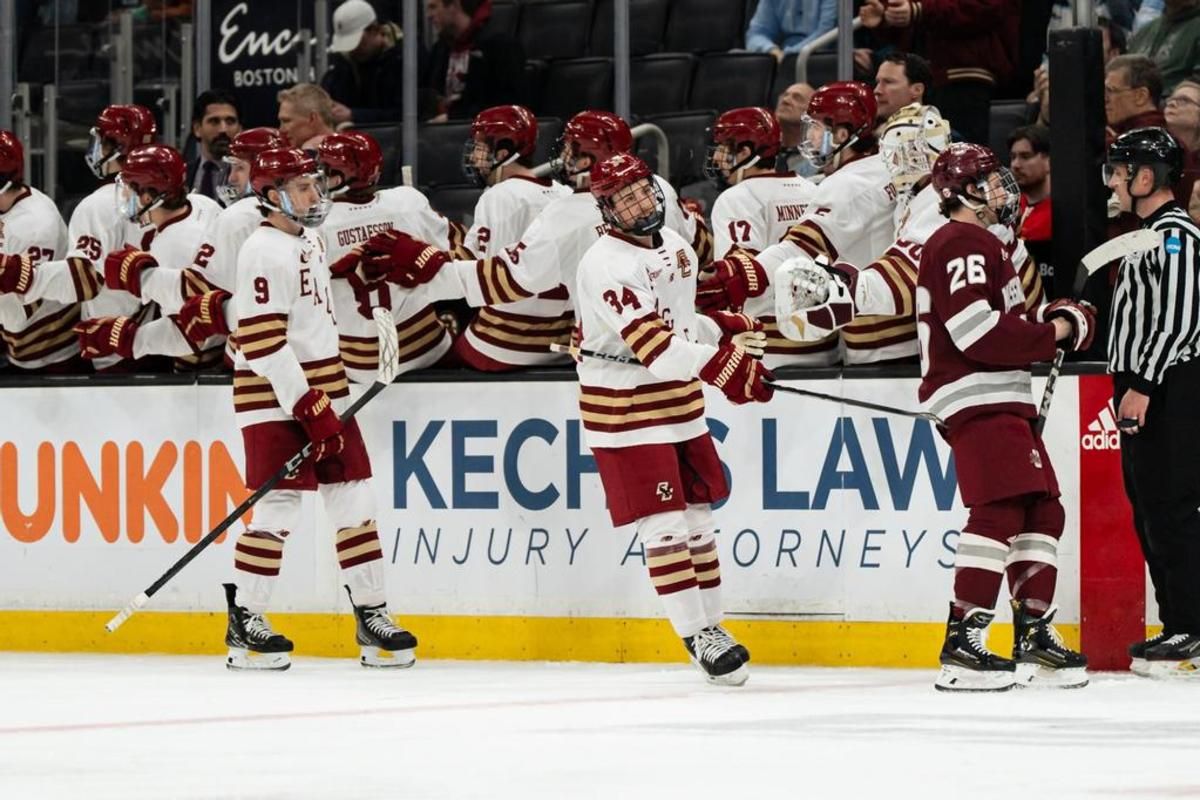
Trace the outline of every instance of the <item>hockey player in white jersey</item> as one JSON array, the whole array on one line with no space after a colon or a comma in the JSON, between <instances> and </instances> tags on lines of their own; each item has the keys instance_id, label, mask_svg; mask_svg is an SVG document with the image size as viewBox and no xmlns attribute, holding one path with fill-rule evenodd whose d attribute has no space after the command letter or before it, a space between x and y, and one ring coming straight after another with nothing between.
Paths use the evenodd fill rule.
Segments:
<instances>
[{"instance_id":1,"label":"hockey player in white jersey","mask_svg":"<svg viewBox=\"0 0 1200 800\"><path fill-rule=\"evenodd\" d=\"M340 352L350 380L359 383L371 383L378 368L378 338L369 305L389 308L396 323L399 346L399 371L404 372L429 367L441 360L451 348L451 335L439 320L433 306L419 294L401 293L383 283L375 288L367 304L355 292L354 285L363 245L379 232L400 231L445 250L453 249L452 240L459 235L447 219L432 209L424 195L410 186L378 190L384 155L375 139L361 132L349 131L326 136L317 148L317 158L331 185L332 207L321 228L327 246L332 275L335 279L332 284L334 311L337 318Z\"/></svg>"},{"instance_id":2,"label":"hockey player in white jersey","mask_svg":"<svg viewBox=\"0 0 1200 800\"><path fill-rule=\"evenodd\" d=\"M506 105L493 107L480 112L473 121L470 138L464 146L464 173L478 186L486 187L474 209L473 223L466 236L466 245L477 259L484 259L515 245L536 217L549 203L572 193L568 187L548 179L534 176L531 167L538 136L537 119L523 106ZM453 360L479 370L500 371L510 364L509 347L493 345L496 328L507 315L522 316L536 315L543 301L534 297L486 306L455 341Z\"/></svg>"},{"instance_id":3,"label":"hockey player in white jersey","mask_svg":"<svg viewBox=\"0 0 1200 800\"><path fill-rule=\"evenodd\" d=\"M67 229L53 201L36 189L25 183L23 145L10 131L0 130L0 337L8 363L24 372L60 373L82 371L85 366L79 360L79 347L73 329L80 319L80 304L45 300L26 304L16 292L24 281L30 280L37 264L64 257L67 250Z\"/></svg>"},{"instance_id":4,"label":"hockey player in white jersey","mask_svg":"<svg viewBox=\"0 0 1200 800\"><path fill-rule=\"evenodd\" d=\"M663 225L666 205L648 167L634 155L620 154L596 165L591 172L591 191L609 228L587 251L579 266L575 295L583 349L628 357L625 363L585 358L579 364L581 419L597 465L614 526L635 524L654 588L694 663L715 683L740 686L748 678L749 653L722 628L721 582L711 505L728 496L728 486L707 425L701 381L717 387L734 403L767 402L773 391L763 382L772 375L732 337L762 327L743 314L719 312L714 319L697 313L694 302L697 258L688 242Z\"/></svg>"},{"instance_id":5,"label":"hockey player in white jersey","mask_svg":"<svg viewBox=\"0 0 1200 800\"><path fill-rule=\"evenodd\" d=\"M149 223L151 229L140 247L126 247L109 253L104 262L105 288L137 297L145 306L136 316L96 317L79 325L81 347L85 358L99 358L114 355L133 360L163 352L167 349L159 340L164 337L142 335L140 342L136 338L140 325L162 318L157 328L177 339L179 334L170 332L184 299L182 274L190 267L208 229L222 209L208 197L187 194L186 166L179 152L165 145L153 144L136 147L126 155L117 180L117 215L131 222ZM219 346L207 354L197 352L176 366L180 370L218 362L222 351Z\"/></svg>"},{"instance_id":6,"label":"hockey player in white jersey","mask_svg":"<svg viewBox=\"0 0 1200 800\"><path fill-rule=\"evenodd\" d=\"M490 257L471 261L453 260L450 255L410 236L386 237L368 244L362 266L372 279L385 279L409 290L421 285L432 300L465 298L469 305L482 308L475 334L505 356L495 359L498 368L509 369L532 366L569 363L566 356L549 352L549 344L568 342L575 321L570 299L578 263L586 249L602 235L606 225L588 192L590 168L598 162L631 149L633 140L629 127L620 117L606 111L581 111L567 123L560 143L557 171L562 181L573 188L573 193L548 204L516 243ZM666 198L666 225L689 241L700 234L699 222L683 210L668 182L655 175L655 181ZM517 315L494 307L520 300L531 300L531 306Z\"/></svg>"},{"instance_id":7,"label":"hockey player in white jersey","mask_svg":"<svg viewBox=\"0 0 1200 800\"><path fill-rule=\"evenodd\" d=\"M779 241L792 225L800 219L816 188L815 184L795 174L776 172L775 163L781 147L781 129L773 114L766 108L748 107L725 112L715 120L705 171L709 179L724 189L711 209L716 256L723 258L736 251L754 255ZM767 336L765 363L772 368L788 364L827 365L837 362L837 339L813 342L795 342L780 335L775 320L775 306L770 292L745 300L744 311L762 322Z\"/></svg>"},{"instance_id":8,"label":"hockey player in white jersey","mask_svg":"<svg viewBox=\"0 0 1200 800\"><path fill-rule=\"evenodd\" d=\"M302 521L301 492L320 490L326 515L336 529L334 540L343 581L354 609L363 666L411 666L416 637L395 625L387 611L382 552L375 521L375 500L370 488L371 464L356 420L342 424L338 414L348 406L349 388L339 349L325 245L318 231L330 206L316 159L297 149L273 149L259 155L252 168L251 183L266 213L266 222L247 239L238 257L234 302L238 320L233 402L245 445L247 487L259 487L308 443L314 446L313 456L257 503L252 527L238 536L234 548L235 583L226 583L228 666L233 669L287 669L293 642L273 630L264 616L281 566L284 542Z\"/></svg>"}]
</instances>

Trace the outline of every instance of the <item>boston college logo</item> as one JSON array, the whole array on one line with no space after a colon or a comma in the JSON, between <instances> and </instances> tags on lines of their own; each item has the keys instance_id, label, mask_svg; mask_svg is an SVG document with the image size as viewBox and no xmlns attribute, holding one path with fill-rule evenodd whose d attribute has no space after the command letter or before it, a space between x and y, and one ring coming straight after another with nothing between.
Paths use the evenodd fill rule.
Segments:
<instances>
[{"instance_id":1,"label":"boston college logo","mask_svg":"<svg viewBox=\"0 0 1200 800\"><path fill-rule=\"evenodd\" d=\"M683 279L689 277L692 273L690 260L683 249L677 251L676 256L676 260L680 275Z\"/></svg>"},{"instance_id":2,"label":"boston college logo","mask_svg":"<svg viewBox=\"0 0 1200 800\"><path fill-rule=\"evenodd\" d=\"M673 497L673 489L669 481L662 481L657 484L656 492L661 502L666 503L670 502Z\"/></svg>"}]
</instances>

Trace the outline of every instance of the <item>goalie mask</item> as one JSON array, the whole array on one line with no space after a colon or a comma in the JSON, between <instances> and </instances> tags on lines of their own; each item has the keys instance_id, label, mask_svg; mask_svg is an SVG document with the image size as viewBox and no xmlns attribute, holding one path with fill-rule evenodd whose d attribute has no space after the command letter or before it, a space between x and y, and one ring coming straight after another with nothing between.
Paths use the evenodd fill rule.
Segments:
<instances>
[{"instance_id":1,"label":"goalie mask","mask_svg":"<svg viewBox=\"0 0 1200 800\"><path fill-rule=\"evenodd\" d=\"M307 228L320 227L331 207L324 175L314 158L303 150L291 148L280 148L265 151L256 158L251 170L251 185L262 206L269 211L277 212ZM277 192L277 199L271 200L270 190Z\"/></svg>"},{"instance_id":2,"label":"goalie mask","mask_svg":"<svg viewBox=\"0 0 1200 800\"><path fill-rule=\"evenodd\" d=\"M463 173L475 186L482 188L488 186L498 178L497 171L522 159L531 159L535 153L538 131L536 118L527 108L517 105L504 105L486 109L477 115L472 124L470 137L464 145L462 164ZM504 156L498 154L505 150Z\"/></svg>"},{"instance_id":3,"label":"goalie mask","mask_svg":"<svg viewBox=\"0 0 1200 800\"><path fill-rule=\"evenodd\" d=\"M591 193L598 203L604 221L618 231L639 236L650 236L662 228L665 220L666 203L664 195L647 164L632 154L619 154L595 165L590 173Z\"/></svg>"},{"instance_id":4,"label":"goalie mask","mask_svg":"<svg viewBox=\"0 0 1200 800\"><path fill-rule=\"evenodd\" d=\"M945 214L946 201L956 199L974 212L986 225L996 222L1011 226L1018 216L1020 204L1020 191L1012 172L1002 166L990 149L976 144L956 143L948 146L936 159L931 172L933 185L941 201ZM976 192L973 196L967 190L972 186ZM995 219L987 219L988 213Z\"/></svg>"},{"instance_id":5,"label":"goalie mask","mask_svg":"<svg viewBox=\"0 0 1200 800\"><path fill-rule=\"evenodd\" d=\"M567 124L559 140L552 166L556 179L575 189L584 189L591 170L598 164L616 155L629 153L633 145L633 138L628 124L612 112L587 110L575 115Z\"/></svg>"},{"instance_id":6,"label":"goalie mask","mask_svg":"<svg viewBox=\"0 0 1200 800\"><path fill-rule=\"evenodd\" d=\"M950 126L935 106L911 104L900 108L888 121L880 142L880 155L892 179L892 184L900 193L904 193L931 173L933 164L937 157L950 143Z\"/></svg>"},{"instance_id":7,"label":"goalie mask","mask_svg":"<svg viewBox=\"0 0 1200 800\"><path fill-rule=\"evenodd\" d=\"M266 150L286 147L286 142L277 129L266 127L260 127L241 131L231 142L228 154L223 157L225 167L216 186L217 195L226 208L244 197L254 196L250 184L250 172L252 164L257 155Z\"/></svg>"},{"instance_id":8,"label":"goalie mask","mask_svg":"<svg viewBox=\"0 0 1200 800\"><path fill-rule=\"evenodd\" d=\"M818 168L837 163L842 150L871 135L877 112L877 104L871 89L862 83L851 81L835 81L819 88L810 100L806 114L802 121L800 151L808 161ZM845 129L847 136L842 142L837 141L839 129Z\"/></svg>"},{"instance_id":9,"label":"goalie mask","mask_svg":"<svg viewBox=\"0 0 1200 800\"><path fill-rule=\"evenodd\" d=\"M122 218L132 221L139 221L150 211L165 205L173 208L181 206L186 196L186 166L180 153L169 146L154 144L136 147L126 155L116 182L116 200L118 212ZM151 197L147 202L142 201L147 194Z\"/></svg>"},{"instance_id":10,"label":"goalie mask","mask_svg":"<svg viewBox=\"0 0 1200 800\"><path fill-rule=\"evenodd\" d=\"M711 140L704 166L704 175L719 188L725 188L741 181L745 168L755 166L765 166L773 168L774 162L780 151L782 135L779 123L769 109L758 107L745 107L731 110L719 116L711 129ZM749 149L749 154L739 160L739 153L744 149Z\"/></svg>"},{"instance_id":11,"label":"goalie mask","mask_svg":"<svg viewBox=\"0 0 1200 800\"><path fill-rule=\"evenodd\" d=\"M105 178L110 163L123 157L135 147L153 142L157 132L156 122L153 113L141 105L110 105L101 112L94 127L90 131L90 141L84 159L97 178Z\"/></svg>"}]
</instances>

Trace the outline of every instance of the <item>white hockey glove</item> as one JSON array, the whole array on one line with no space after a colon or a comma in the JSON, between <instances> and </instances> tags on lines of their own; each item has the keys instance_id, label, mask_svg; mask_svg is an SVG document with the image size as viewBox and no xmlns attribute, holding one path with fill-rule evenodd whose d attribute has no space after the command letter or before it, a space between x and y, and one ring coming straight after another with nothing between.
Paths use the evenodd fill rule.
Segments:
<instances>
[{"instance_id":1,"label":"white hockey glove","mask_svg":"<svg viewBox=\"0 0 1200 800\"><path fill-rule=\"evenodd\" d=\"M789 340L805 342L819 341L854 320L854 301L850 289L841 278L807 256L803 255L784 262L777 270L774 277L776 318L780 332Z\"/></svg>"}]
</instances>

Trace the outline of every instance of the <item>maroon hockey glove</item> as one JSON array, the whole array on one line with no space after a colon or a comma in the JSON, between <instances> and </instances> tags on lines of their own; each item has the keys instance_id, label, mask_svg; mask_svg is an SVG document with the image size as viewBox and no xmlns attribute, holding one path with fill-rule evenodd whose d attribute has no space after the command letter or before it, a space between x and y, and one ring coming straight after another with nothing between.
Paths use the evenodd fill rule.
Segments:
<instances>
[{"instance_id":1,"label":"maroon hockey glove","mask_svg":"<svg viewBox=\"0 0 1200 800\"><path fill-rule=\"evenodd\" d=\"M225 304L232 299L232 295L227 291L216 289L203 294L190 297L183 304L177 316L179 325L187 339L198 346L213 336L228 336L230 332L225 312Z\"/></svg>"},{"instance_id":2,"label":"maroon hockey glove","mask_svg":"<svg viewBox=\"0 0 1200 800\"><path fill-rule=\"evenodd\" d=\"M309 439L313 444L312 459L317 462L341 452L343 445L342 424L327 394L322 390L310 388L296 403L292 411L293 417L300 423Z\"/></svg>"},{"instance_id":3,"label":"maroon hockey glove","mask_svg":"<svg viewBox=\"0 0 1200 800\"><path fill-rule=\"evenodd\" d=\"M0 254L0 293L25 293L32 284L35 274L35 269L30 257L23 255L8 255Z\"/></svg>"},{"instance_id":4,"label":"maroon hockey glove","mask_svg":"<svg viewBox=\"0 0 1200 800\"><path fill-rule=\"evenodd\" d=\"M1074 301L1066 299L1060 299L1049 304L1044 311L1044 319L1050 321L1056 318L1062 318L1071 323L1073 332L1069 340L1070 350L1076 352L1087 349L1092 343L1095 333L1095 319L1096 311L1095 307L1085 301Z\"/></svg>"},{"instance_id":5,"label":"maroon hockey glove","mask_svg":"<svg viewBox=\"0 0 1200 800\"><path fill-rule=\"evenodd\" d=\"M385 280L381 277L370 279L366 276L363 266L363 248L356 247L340 258L331 265L331 278L345 280L354 294L360 315L368 319L372 318L372 308L377 305L390 309L390 293L386 290Z\"/></svg>"},{"instance_id":6,"label":"maroon hockey glove","mask_svg":"<svg viewBox=\"0 0 1200 800\"><path fill-rule=\"evenodd\" d=\"M410 289L428 283L442 266L450 260L450 256L429 244L400 231L391 230L372 237L364 247L362 258L363 271L368 280L382 278Z\"/></svg>"},{"instance_id":7,"label":"maroon hockey glove","mask_svg":"<svg viewBox=\"0 0 1200 800\"><path fill-rule=\"evenodd\" d=\"M133 359L133 345L138 323L128 317L103 317L82 322L75 326L74 331L78 334L82 357L86 359L94 359L114 355L127 359Z\"/></svg>"},{"instance_id":8,"label":"maroon hockey glove","mask_svg":"<svg viewBox=\"0 0 1200 800\"><path fill-rule=\"evenodd\" d=\"M744 349L755 358L762 358L765 352L766 340L763 324L757 319L746 314L726 311L715 311L706 315L717 324L721 332L720 344L730 343Z\"/></svg>"},{"instance_id":9,"label":"maroon hockey glove","mask_svg":"<svg viewBox=\"0 0 1200 800\"><path fill-rule=\"evenodd\" d=\"M774 390L763 381L773 379L772 373L746 351L729 342L720 346L717 353L700 370L700 379L720 389L732 403L765 402L771 399Z\"/></svg>"},{"instance_id":10,"label":"maroon hockey glove","mask_svg":"<svg viewBox=\"0 0 1200 800\"><path fill-rule=\"evenodd\" d=\"M110 289L127 291L136 297L140 297L142 271L159 266L156 260L150 253L129 246L109 253L104 263L105 286Z\"/></svg>"},{"instance_id":11,"label":"maroon hockey glove","mask_svg":"<svg viewBox=\"0 0 1200 800\"><path fill-rule=\"evenodd\" d=\"M697 285L697 307L704 312L729 309L740 312L747 298L758 297L767 290L767 276L760 264L751 256L742 252L734 252L722 259L714 261L711 266L715 274L711 277L703 280Z\"/></svg>"}]
</instances>

